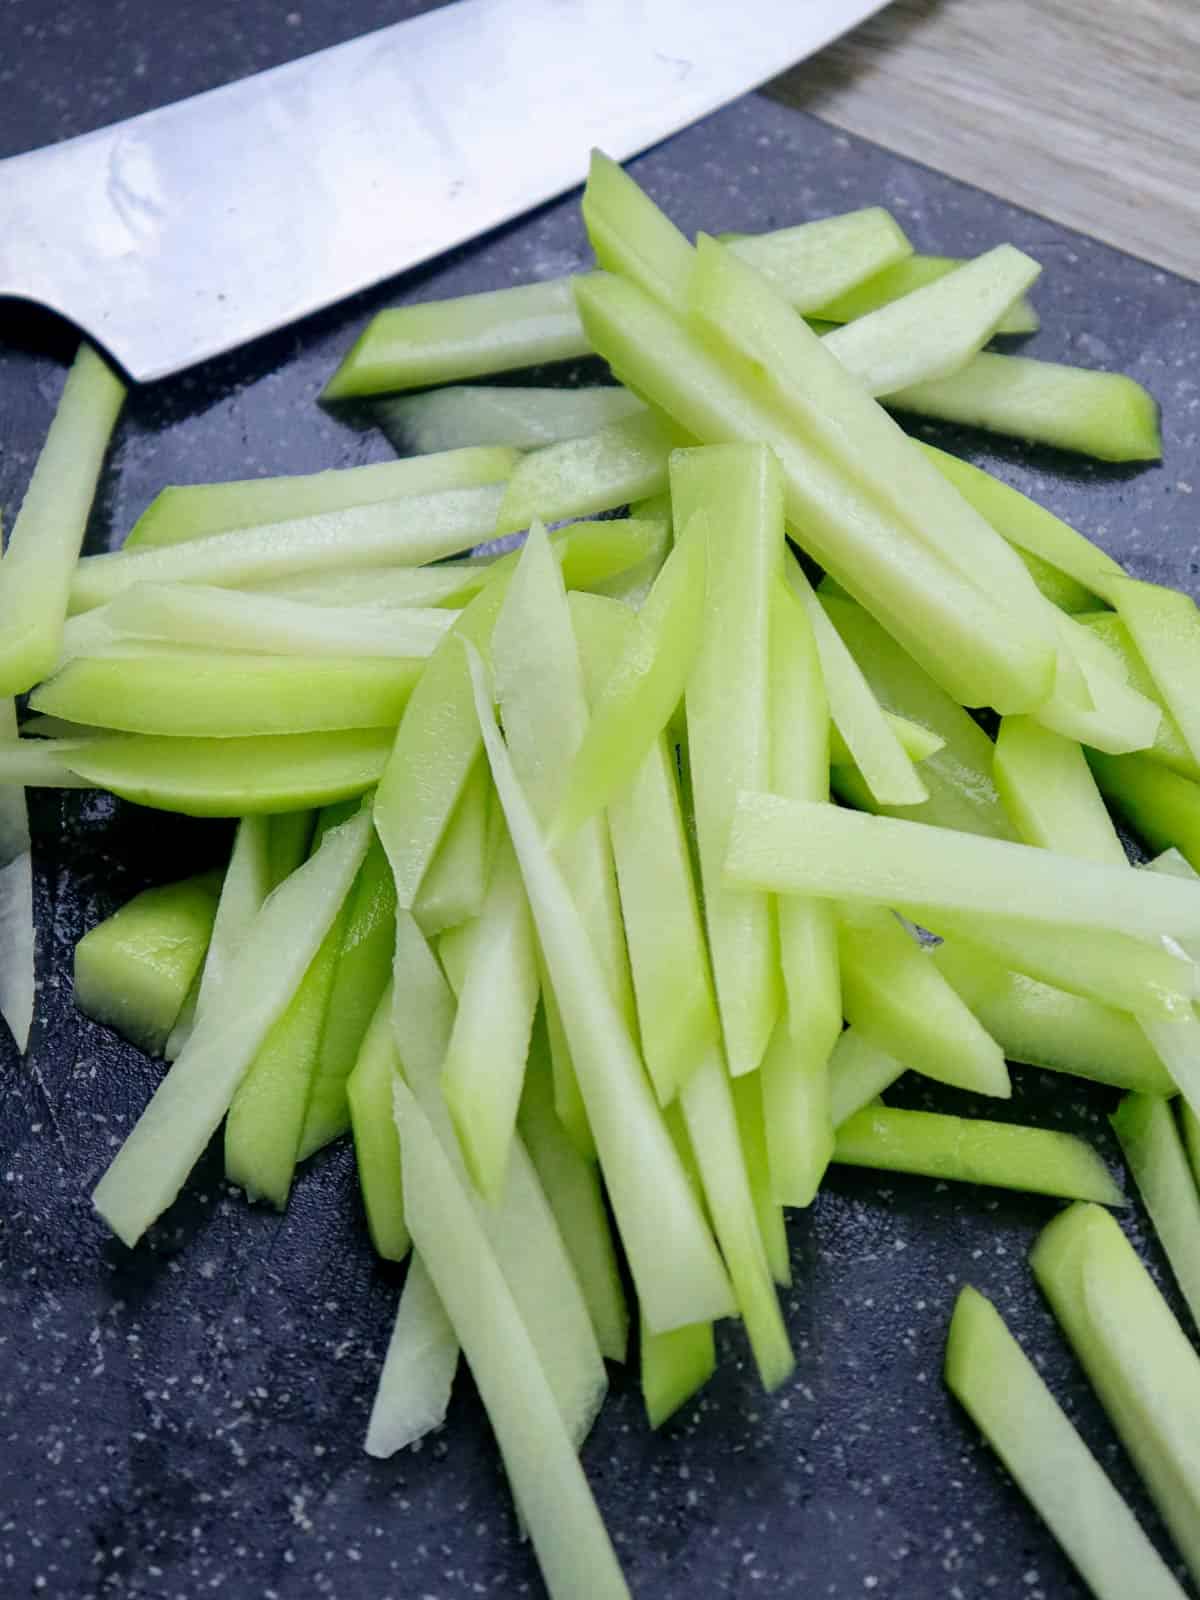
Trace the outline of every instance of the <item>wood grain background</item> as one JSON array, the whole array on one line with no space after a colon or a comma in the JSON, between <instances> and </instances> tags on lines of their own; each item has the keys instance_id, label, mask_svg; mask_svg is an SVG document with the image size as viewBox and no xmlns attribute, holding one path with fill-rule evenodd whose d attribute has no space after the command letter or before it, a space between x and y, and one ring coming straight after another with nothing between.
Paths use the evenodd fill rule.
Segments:
<instances>
[{"instance_id":1,"label":"wood grain background","mask_svg":"<svg viewBox=\"0 0 1200 1600\"><path fill-rule=\"evenodd\" d=\"M1196 0L895 0L879 16L773 84L770 92L837 125L1191 278L1200 278L1200 3Z\"/></svg>"}]
</instances>

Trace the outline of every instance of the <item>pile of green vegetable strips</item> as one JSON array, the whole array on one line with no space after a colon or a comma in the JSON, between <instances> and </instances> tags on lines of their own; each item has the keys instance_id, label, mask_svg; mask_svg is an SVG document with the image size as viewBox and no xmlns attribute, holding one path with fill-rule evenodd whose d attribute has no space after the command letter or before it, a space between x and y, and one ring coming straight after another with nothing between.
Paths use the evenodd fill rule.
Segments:
<instances>
[{"instance_id":1,"label":"pile of green vegetable strips","mask_svg":"<svg viewBox=\"0 0 1200 1600\"><path fill-rule=\"evenodd\" d=\"M952 419L1119 461L1157 457L1154 402L1130 379L981 351L995 332L1032 329L1033 261L1007 245L967 263L917 256L888 214L873 208L760 237L688 242L619 168L597 156L582 204L599 271L565 280L382 313L329 384L329 398L374 394L405 459L314 476L163 490L117 553L78 559L81 531L123 390L99 356L81 351L0 569L0 694L29 696L31 719L0 742L0 774L9 785L94 786L151 806L240 818L228 870L144 893L79 943L75 992L82 1008L174 1063L94 1193L98 1212L129 1246L169 1207L222 1120L229 1179L282 1208L298 1161L352 1129L371 1237L383 1257L410 1262L366 1440L382 1456L442 1421L461 1350L470 1364L551 1594L608 1598L628 1592L577 1458L630 1334L619 1252L634 1283L645 1408L657 1426L712 1373L715 1321L740 1316L765 1388L782 1385L794 1365L775 1285L789 1281L784 1208L810 1205L830 1161L1034 1191L1072 1201L1038 1240L1031 1266L1192 1573L1200 1578L1200 1359L1109 1212L1123 1194L1089 1145L1055 1130L890 1108L879 1097L905 1069L998 1099L1011 1093L1006 1058L1123 1088L1115 1130L1193 1315L1200 1316L1200 883L1200 616L1188 596L1132 579L1083 536L984 472L909 438L889 411ZM946 1378L1098 1596L1178 1596L1177 1584L988 1300L964 1289L951 1326ZM595 352L620 384L588 389L428 387ZM1109 807L1159 856L1140 870L1126 860ZM475 558L462 552L528 528L518 550ZM999 714L995 742L965 707Z\"/></svg>"}]
</instances>

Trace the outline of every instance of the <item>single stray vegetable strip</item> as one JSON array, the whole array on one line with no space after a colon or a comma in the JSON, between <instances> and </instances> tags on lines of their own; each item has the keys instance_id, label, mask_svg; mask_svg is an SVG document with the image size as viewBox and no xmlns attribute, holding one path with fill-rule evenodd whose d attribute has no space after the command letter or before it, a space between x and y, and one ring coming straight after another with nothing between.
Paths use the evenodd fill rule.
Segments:
<instances>
[{"instance_id":1,"label":"single stray vegetable strip","mask_svg":"<svg viewBox=\"0 0 1200 1600\"><path fill-rule=\"evenodd\" d=\"M384 1459L425 1436L444 1421L459 1357L459 1343L421 1256L413 1255L404 1284L370 1416L364 1447L368 1455Z\"/></svg>"},{"instance_id":2,"label":"single stray vegetable strip","mask_svg":"<svg viewBox=\"0 0 1200 1600\"><path fill-rule=\"evenodd\" d=\"M1168 1099L1140 1094L1127 1095L1110 1119L1147 1210L1196 1324L1200 1328L1200 1197Z\"/></svg>"},{"instance_id":3,"label":"single stray vegetable strip","mask_svg":"<svg viewBox=\"0 0 1200 1600\"><path fill-rule=\"evenodd\" d=\"M968 1286L960 1292L951 1321L945 1359L945 1381L988 1440L1035 1510L1041 1515L1098 1600L1183 1600L1183 1592L1132 1514L991 1303L976 1290Z\"/></svg>"}]
</instances>

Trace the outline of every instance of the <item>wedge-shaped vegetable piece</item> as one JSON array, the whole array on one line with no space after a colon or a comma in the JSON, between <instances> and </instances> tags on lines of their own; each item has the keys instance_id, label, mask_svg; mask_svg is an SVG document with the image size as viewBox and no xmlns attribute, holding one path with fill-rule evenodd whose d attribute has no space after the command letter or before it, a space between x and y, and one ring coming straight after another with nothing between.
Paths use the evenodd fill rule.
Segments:
<instances>
[{"instance_id":1,"label":"wedge-shaped vegetable piece","mask_svg":"<svg viewBox=\"0 0 1200 1600\"><path fill-rule=\"evenodd\" d=\"M380 401L373 415L396 448L405 452L451 451L467 446L508 446L527 451L588 435L644 410L642 403L628 391L616 385L575 388L549 388L473 385L452 387Z\"/></svg>"},{"instance_id":2,"label":"wedge-shaped vegetable piece","mask_svg":"<svg viewBox=\"0 0 1200 1600\"><path fill-rule=\"evenodd\" d=\"M1002 916L1057 926L1105 929L1157 940L1165 932L1181 939L1200 936L1200 885L1072 859L1023 845L762 794L743 793L735 809L725 875L730 884L784 893L811 893L873 904L890 903L972 912L976 917Z\"/></svg>"},{"instance_id":3,"label":"wedge-shaped vegetable piece","mask_svg":"<svg viewBox=\"0 0 1200 1600\"><path fill-rule=\"evenodd\" d=\"M393 1023L404 1079L417 1098L455 1177L481 1224L494 1257L512 1293L570 1437L577 1448L582 1444L603 1400L607 1378L586 1305L560 1233L522 1142L514 1138L503 1192L493 1206L477 1193L467 1173L450 1114L440 1090L440 1073L452 1030L454 1002L438 964L411 916L398 913ZM407 1175L404 1204L408 1218Z\"/></svg>"},{"instance_id":4,"label":"wedge-shaped vegetable piece","mask_svg":"<svg viewBox=\"0 0 1200 1600\"><path fill-rule=\"evenodd\" d=\"M858 1113L839 1126L833 1160L839 1163L921 1175L1113 1205L1124 1205L1124 1196L1098 1155L1082 1140L1073 1135L1033 1127L876 1106Z\"/></svg>"},{"instance_id":5,"label":"wedge-shaped vegetable piece","mask_svg":"<svg viewBox=\"0 0 1200 1600\"><path fill-rule=\"evenodd\" d=\"M406 1277L368 1425L364 1448L371 1457L386 1458L425 1436L445 1420L461 1347L422 1259L414 1255Z\"/></svg>"},{"instance_id":6,"label":"wedge-shaped vegetable piece","mask_svg":"<svg viewBox=\"0 0 1200 1600\"><path fill-rule=\"evenodd\" d=\"M640 1371L643 1400L648 1421L652 1429L659 1428L705 1385L716 1369L716 1352L712 1323L698 1323L660 1334L652 1333L643 1322L639 1339Z\"/></svg>"},{"instance_id":7,"label":"wedge-shaped vegetable piece","mask_svg":"<svg viewBox=\"0 0 1200 1600\"><path fill-rule=\"evenodd\" d=\"M239 960L199 1024L95 1190L93 1200L102 1217L125 1244L132 1246L173 1201L225 1112L242 1077L278 1017L282 1014L344 901L369 840L370 818L366 811L327 833L318 851L270 896L243 939Z\"/></svg>"},{"instance_id":8,"label":"wedge-shaped vegetable piece","mask_svg":"<svg viewBox=\"0 0 1200 1600\"><path fill-rule=\"evenodd\" d=\"M907 1070L904 1063L868 1039L859 1029L852 1026L845 1029L836 1043L829 1062L830 1107L833 1124L837 1128L868 1107Z\"/></svg>"},{"instance_id":9,"label":"wedge-shaped vegetable piece","mask_svg":"<svg viewBox=\"0 0 1200 1600\"><path fill-rule=\"evenodd\" d=\"M1092 999L1083 998L1008 969L983 953L952 938L930 953L933 961L1003 1050L1008 1059L1148 1094L1169 1095L1175 1085L1135 1020L1126 1013Z\"/></svg>"},{"instance_id":10,"label":"wedge-shaped vegetable piece","mask_svg":"<svg viewBox=\"0 0 1200 1600\"><path fill-rule=\"evenodd\" d=\"M393 1081L400 1065L392 1028L394 997L390 977L360 1046L358 1056L345 1087L354 1142L357 1171L372 1243L378 1255L397 1262L408 1256L411 1242L404 1215L399 1139L391 1113Z\"/></svg>"},{"instance_id":11,"label":"wedge-shaped vegetable piece","mask_svg":"<svg viewBox=\"0 0 1200 1600\"><path fill-rule=\"evenodd\" d=\"M412 911L424 933L430 938L480 915L487 887L491 837L491 785L486 763L481 756L469 775L439 847L422 882Z\"/></svg>"},{"instance_id":12,"label":"wedge-shaped vegetable piece","mask_svg":"<svg viewBox=\"0 0 1200 1600\"><path fill-rule=\"evenodd\" d=\"M867 315L944 277L966 264L962 258L913 253L882 269L832 300L824 302L812 312L815 318L827 323L845 323ZM1019 334L1037 331L1040 321L1037 312L1024 296L1011 306L994 331L998 334Z\"/></svg>"},{"instance_id":13,"label":"wedge-shaped vegetable piece","mask_svg":"<svg viewBox=\"0 0 1200 1600\"><path fill-rule=\"evenodd\" d=\"M390 978L395 942L395 888L386 856L376 836L372 840L348 900L329 1001L320 1038L297 1155L301 1161L347 1130L351 1121L346 1087L374 1013Z\"/></svg>"},{"instance_id":14,"label":"wedge-shaped vegetable piece","mask_svg":"<svg viewBox=\"0 0 1200 1600\"><path fill-rule=\"evenodd\" d=\"M1042 699L1046 697L1056 648L1053 615L1012 550L924 459L899 427L759 275L711 239L701 236L690 286L690 313L693 320L760 377L763 392L805 441L829 457L831 465L853 493L870 495L898 525L900 535L917 539L991 600L1009 633L1013 650L1031 664L1040 661Z\"/></svg>"},{"instance_id":15,"label":"wedge-shaped vegetable piece","mask_svg":"<svg viewBox=\"0 0 1200 1600\"><path fill-rule=\"evenodd\" d=\"M667 484L667 459L672 448L685 441L671 425L646 410L610 425L593 434L551 445L523 457L510 479L497 515L495 532L500 535L524 529L534 520L557 521L615 508L660 492Z\"/></svg>"},{"instance_id":16,"label":"wedge-shaped vegetable piece","mask_svg":"<svg viewBox=\"0 0 1200 1600\"><path fill-rule=\"evenodd\" d=\"M644 1059L660 1103L666 1106L720 1039L719 1023L676 778L674 754L661 732L643 757L632 779L615 793L607 808ZM613 662L627 658L630 641L638 639L638 619L619 603L592 596L572 597L571 611L589 687L610 678Z\"/></svg>"},{"instance_id":17,"label":"wedge-shaped vegetable piece","mask_svg":"<svg viewBox=\"0 0 1200 1600\"><path fill-rule=\"evenodd\" d=\"M953 376L890 393L887 404L894 409L975 427L1115 462L1157 460L1162 456L1157 403L1136 380L1121 374L1096 371L1026 358L982 352Z\"/></svg>"},{"instance_id":18,"label":"wedge-shaped vegetable piece","mask_svg":"<svg viewBox=\"0 0 1200 1600\"><path fill-rule=\"evenodd\" d=\"M628 786L678 706L700 643L705 614L709 527L704 515L688 526L656 578L638 614L631 616L621 653L613 659L598 695L594 695L592 714L569 773L554 830L558 836L566 836Z\"/></svg>"},{"instance_id":19,"label":"wedge-shaped vegetable piece","mask_svg":"<svg viewBox=\"0 0 1200 1600\"><path fill-rule=\"evenodd\" d=\"M997 789L1022 841L1026 843L1101 862L1123 864L1125 857L1079 744L1047 729L1029 717L1002 718L995 747L993 769Z\"/></svg>"},{"instance_id":20,"label":"wedge-shaped vegetable piece","mask_svg":"<svg viewBox=\"0 0 1200 1600\"><path fill-rule=\"evenodd\" d=\"M1165 1097L1135 1094L1127 1095L1110 1119L1139 1191L1196 1324L1200 1327L1200 1197L1169 1102Z\"/></svg>"},{"instance_id":21,"label":"wedge-shaped vegetable piece","mask_svg":"<svg viewBox=\"0 0 1200 1600\"><path fill-rule=\"evenodd\" d=\"M842 477L773 410L761 393L761 379L734 373L672 314L628 281L597 274L577 282L576 297L594 345L622 375L694 437L710 442L738 440L769 445L783 470L786 513L810 553L881 620L964 705L1000 702L1003 709L1028 710L1048 694L1050 662L1027 660L1006 644L992 604L916 539L907 535Z\"/></svg>"},{"instance_id":22,"label":"wedge-shaped vegetable piece","mask_svg":"<svg viewBox=\"0 0 1200 1600\"><path fill-rule=\"evenodd\" d=\"M930 960L928 954L889 912L867 907L844 907L839 915L838 948L845 1018L869 1041L925 1075L960 1088L1007 1098L1012 1092L1002 1052Z\"/></svg>"},{"instance_id":23,"label":"wedge-shaped vegetable piece","mask_svg":"<svg viewBox=\"0 0 1200 1600\"><path fill-rule=\"evenodd\" d=\"M818 600L797 560L789 554L785 559L785 576L792 591L805 610L815 642L830 716L843 741L849 756L879 806L913 807L929 799L929 793L896 729L882 709L865 676Z\"/></svg>"},{"instance_id":24,"label":"wedge-shaped vegetable piece","mask_svg":"<svg viewBox=\"0 0 1200 1600\"><path fill-rule=\"evenodd\" d=\"M314 606L289 599L201 585L137 585L95 613L120 637L226 651L289 656L380 657L425 658L454 623L456 612L443 608L401 608Z\"/></svg>"},{"instance_id":25,"label":"wedge-shaped vegetable piece","mask_svg":"<svg viewBox=\"0 0 1200 1600\"><path fill-rule=\"evenodd\" d=\"M1123 577L1123 568L1103 550L1036 501L981 468L922 441L920 448L955 488L1011 545L1052 565L1095 594L1103 594L1107 579Z\"/></svg>"},{"instance_id":26,"label":"wedge-shaped vegetable piece","mask_svg":"<svg viewBox=\"0 0 1200 1600\"><path fill-rule=\"evenodd\" d=\"M400 1082L396 1090L396 1111L404 1157L405 1203L416 1246L462 1347L494 1429L521 1518L529 1532L550 1594L558 1600L575 1600L583 1592L597 1600L628 1600L629 1593L533 1343L469 1198L416 1099Z\"/></svg>"},{"instance_id":27,"label":"wedge-shaped vegetable piece","mask_svg":"<svg viewBox=\"0 0 1200 1600\"><path fill-rule=\"evenodd\" d=\"M769 690L770 608L783 557L782 490L774 457L763 447L737 445L676 453L672 460L671 488L677 522L684 527L701 510L708 522L708 582L703 639L687 686L686 709L699 860L709 945L728 1063L735 1077L759 1067L781 1006L777 929L766 895L731 892L721 880L721 864L737 791L769 782L771 757Z\"/></svg>"},{"instance_id":28,"label":"wedge-shaped vegetable piece","mask_svg":"<svg viewBox=\"0 0 1200 1600\"><path fill-rule=\"evenodd\" d=\"M775 1198L769 1159L764 1108L762 1070L730 1080L739 1133L761 1237L774 1280L781 1287L789 1287L792 1281L789 1244L783 1207Z\"/></svg>"},{"instance_id":29,"label":"wedge-shaped vegetable piece","mask_svg":"<svg viewBox=\"0 0 1200 1600\"><path fill-rule=\"evenodd\" d=\"M526 885L547 969L557 997L589 1121L645 1318L654 1332L727 1315L733 1306L728 1282L714 1243L661 1118L643 1066L559 868L547 852L496 725L484 669L476 654L472 660L477 712L492 773Z\"/></svg>"},{"instance_id":30,"label":"wedge-shaped vegetable piece","mask_svg":"<svg viewBox=\"0 0 1200 1600\"><path fill-rule=\"evenodd\" d=\"M85 935L75 947L74 994L77 1007L92 1019L110 1026L151 1055L161 1054L186 998L201 969L212 932L222 876L219 870L144 891Z\"/></svg>"},{"instance_id":31,"label":"wedge-shaped vegetable piece","mask_svg":"<svg viewBox=\"0 0 1200 1600\"><path fill-rule=\"evenodd\" d=\"M1193 867L1200 870L1200 786L1143 754L1111 756L1088 750L1087 758L1102 794L1116 812L1152 850L1179 849Z\"/></svg>"},{"instance_id":32,"label":"wedge-shaped vegetable piece","mask_svg":"<svg viewBox=\"0 0 1200 1600\"><path fill-rule=\"evenodd\" d=\"M565 1131L554 1108L553 1076L543 1015L535 1020L518 1125L570 1257L603 1355L608 1359L622 1363L627 1356L629 1317L597 1167L581 1155Z\"/></svg>"},{"instance_id":33,"label":"wedge-shaped vegetable piece","mask_svg":"<svg viewBox=\"0 0 1200 1600\"><path fill-rule=\"evenodd\" d=\"M123 544L125 550L177 544L208 535L422 495L499 483L509 478L519 458L513 449L495 448L445 449L413 458L307 474L165 488L158 493L130 531Z\"/></svg>"},{"instance_id":34,"label":"wedge-shaped vegetable piece","mask_svg":"<svg viewBox=\"0 0 1200 1600\"><path fill-rule=\"evenodd\" d=\"M927 285L825 335L825 344L873 395L883 395L912 384L947 377L960 369L987 343L1010 307L1041 272L1038 264L1011 245L1000 245Z\"/></svg>"},{"instance_id":35,"label":"wedge-shaped vegetable piece","mask_svg":"<svg viewBox=\"0 0 1200 1600\"><path fill-rule=\"evenodd\" d=\"M993 1306L984 1296L969 1286L960 1292L950 1326L945 1361L945 1380L1099 1600L1124 1600L1135 1594L1148 1600L1183 1600L1183 1592L1158 1553Z\"/></svg>"},{"instance_id":36,"label":"wedge-shaped vegetable piece","mask_svg":"<svg viewBox=\"0 0 1200 1600\"><path fill-rule=\"evenodd\" d=\"M0 695L23 693L54 669L74 573L102 465L126 392L119 377L90 345L82 343L69 373L55 415L9 537L0 570Z\"/></svg>"},{"instance_id":37,"label":"wedge-shaped vegetable piece","mask_svg":"<svg viewBox=\"0 0 1200 1600\"><path fill-rule=\"evenodd\" d=\"M1192 755L1179 724L1162 702L1153 679L1133 640L1125 621L1116 612L1091 610L1075 618L1109 649L1113 670L1120 673L1126 683L1140 694L1159 705L1161 714L1158 730L1153 744L1142 753L1159 762L1192 781L1200 781L1200 765Z\"/></svg>"},{"instance_id":38,"label":"wedge-shaped vegetable piece","mask_svg":"<svg viewBox=\"0 0 1200 1600\"><path fill-rule=\"evenodd\" d=\"M219 738L325 732L396 726L423 666L419 661L370 658L315 658L301 662L285 656L195 652L165 648L77 658L36 691L30 702L38 709L79 721L141 734Z\"/></svg>"},{"instance_id":39,"label":"wedge-shaped vegetable piece","mask_svg":"<svg viewBox=\"0 0 1200 1600\"><path fill-rule=\"evenodd\" d=\"M470 957L458 997L458 1007L442 1072L442 1086L473 1181L485 1196L494 1203L502 1188L519 1105L539 985L536 944L521 874L507 838L498 845L487 895L473 935Z\"/></svg>"},{"instance_id":40,"label":"wedge-shaped vegetable piece","mask_svg":"<svg viewBox=\"0 0 1200 1600\"><path fill-rule=\"evenodd\" d=\"M504 488L489 486L413 497L394 503L356 507L212 535L173 546L85 557L74 570L70 606L73 613L101 605L139 582L182 582L234 587L280 579L302 572L335 571L384 565L417 564L453 555L492 535Z\"/></svg>"},{"instance_id":41,"label":"wedge-shaped vegetable piece","mask_svg":"<svg viewBox=\"0 0 1200 1600\"><path fill-rule=\"evenodd\" d=\"M1200 1422L1200 1359L1114 1219L1097 1206L1074 1205L1058 1217L1041 1233L1029 1257L1036 1279L1194 1577L1200 1569L1200 1453L1196 1447Z\"/></svg>"},{"instance_id":42,"label":"wedge-shaped vegetable piece","mask_svg":"<svg viewBox=\"0 0 1200 1600\"><path fill-rule=\"evenodd\" d=\"M1125 578L1111 581L1104 596L1115 605L1130 634L1135 647L1153 678L1159 698L1173 716L1195 762L1200 762L1200 707L1196 704L1200 685L1200 613L1190 595L1158 585Z\"/></svg>"},{"instance_id":43,"label":"wedge-shaped vegetable piece","mask_svg":"<svg viewBox=\"0 0 1200 1600\"><path fill-rule=\"evenodd\" d=\"M759 235L747 235L727 240L733 252L754 265L791 304L804 313L824 317L826 304L849 292L865 280L875 281L879 274L911 258L911 244L890 214L880 207L870 207Z\"/></svg>"}]
</instances>

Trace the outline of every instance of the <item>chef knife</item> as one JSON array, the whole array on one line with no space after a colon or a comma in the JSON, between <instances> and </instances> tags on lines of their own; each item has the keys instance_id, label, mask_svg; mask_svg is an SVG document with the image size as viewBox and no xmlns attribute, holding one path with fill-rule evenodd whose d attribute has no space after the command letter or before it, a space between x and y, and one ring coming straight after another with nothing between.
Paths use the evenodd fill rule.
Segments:
<instances>
[{"instance_id":1,"label":"chef knife","mask_svg":"<svg viewBox=\"0 0 1200 1600\"><path fill-rule=\"evenodd\" d=\"M883 0L495 0L456 0L453 4L109 127L0 162L0 292L42 303L71 319L139 381L160 378L257 337L444 252L581 182L593 145L624 160L807 56L881 7Z\"/></svg>"}]
</instances>

